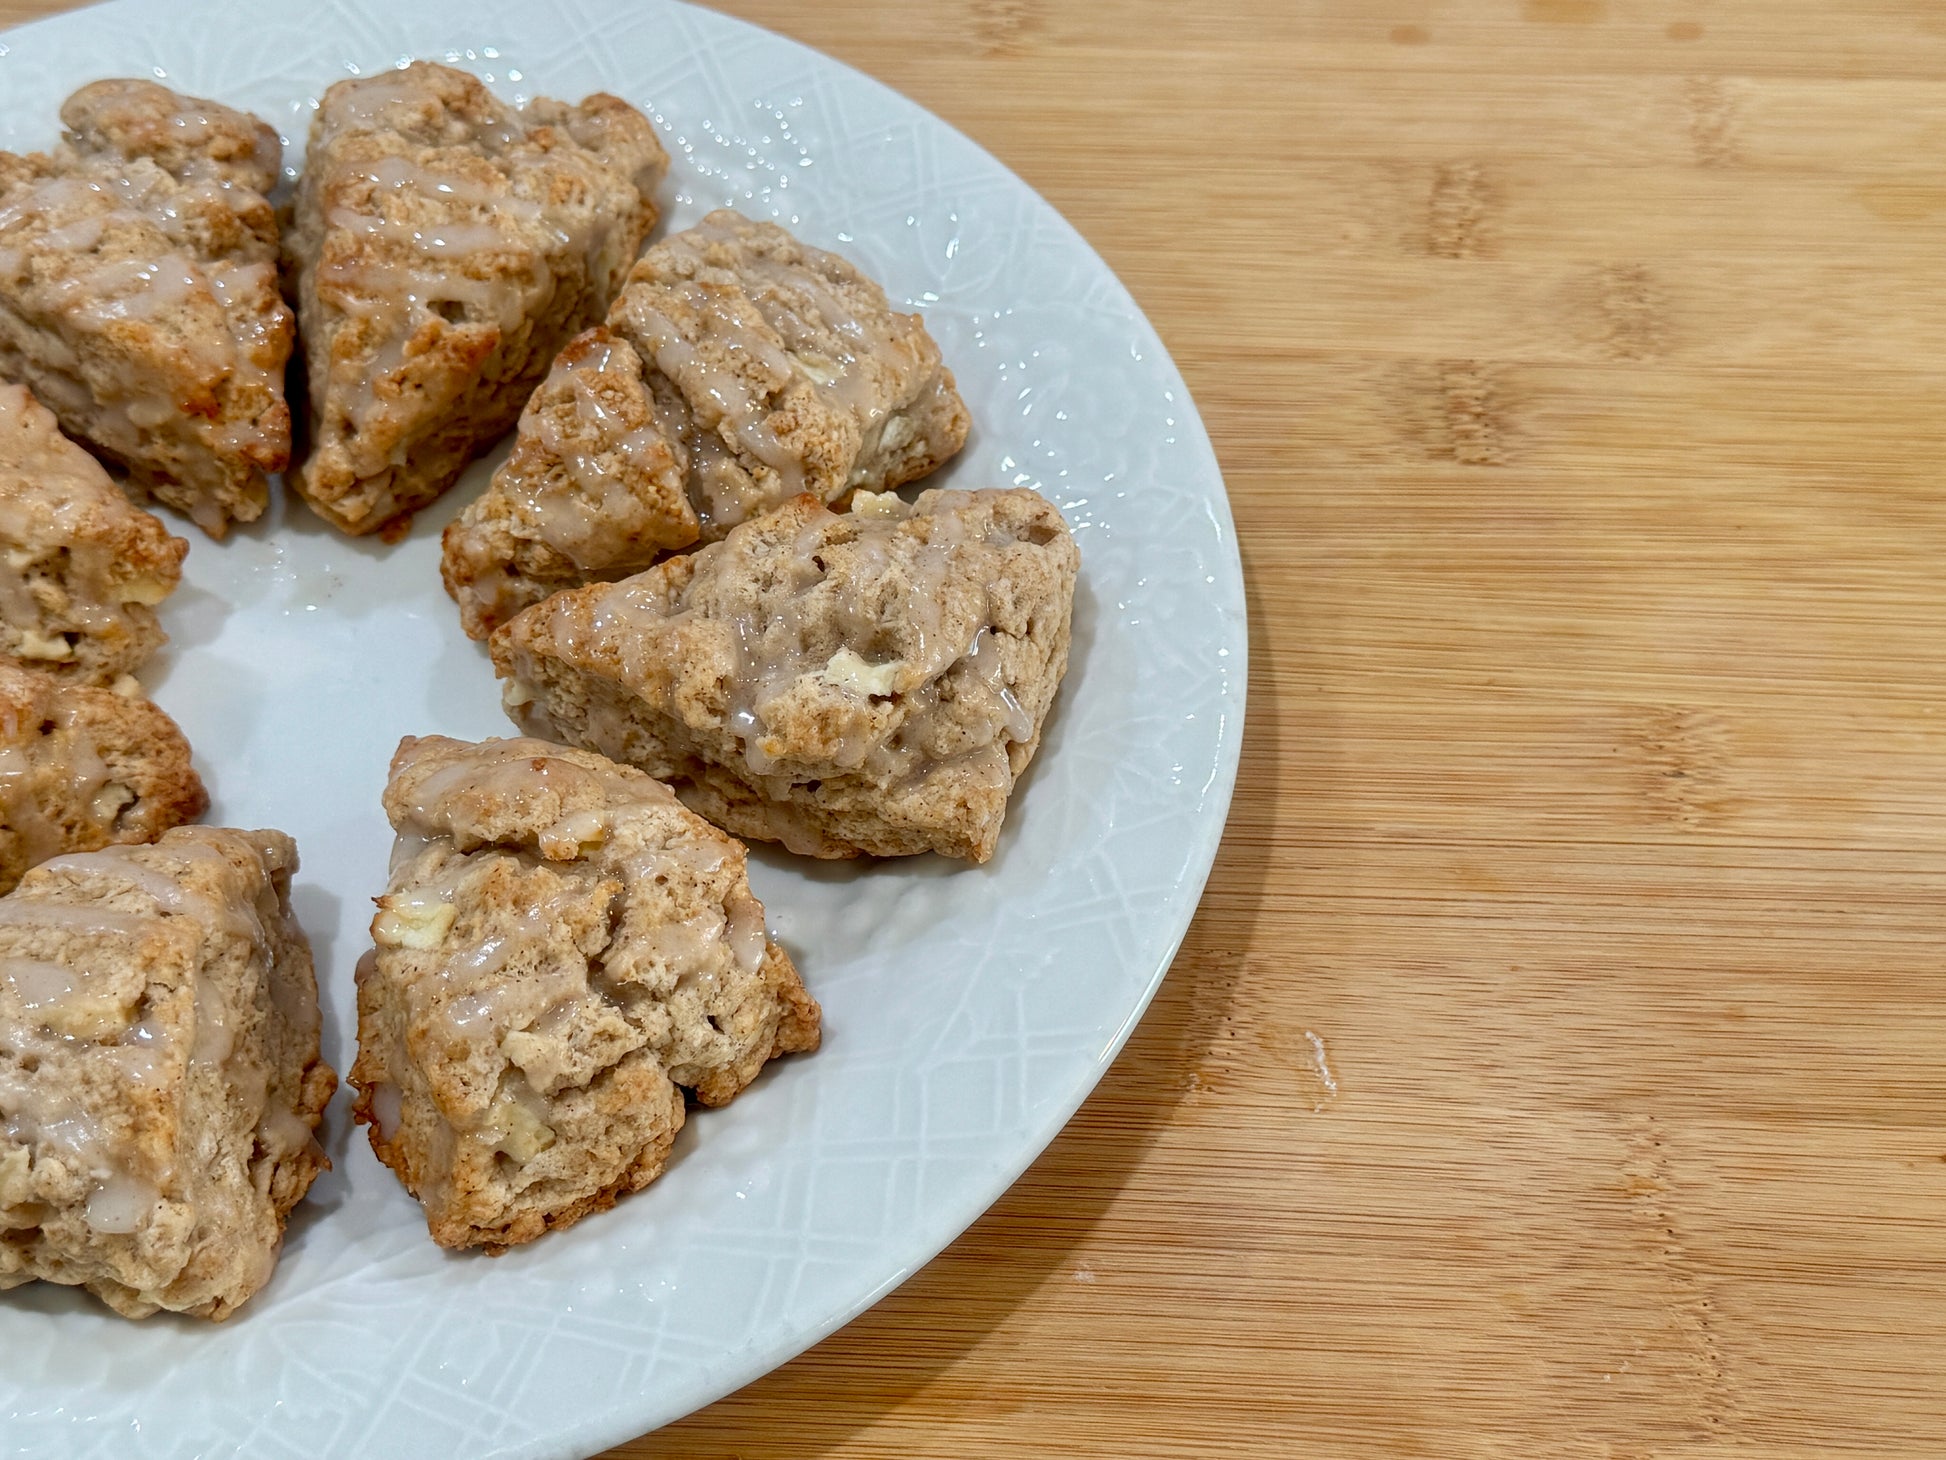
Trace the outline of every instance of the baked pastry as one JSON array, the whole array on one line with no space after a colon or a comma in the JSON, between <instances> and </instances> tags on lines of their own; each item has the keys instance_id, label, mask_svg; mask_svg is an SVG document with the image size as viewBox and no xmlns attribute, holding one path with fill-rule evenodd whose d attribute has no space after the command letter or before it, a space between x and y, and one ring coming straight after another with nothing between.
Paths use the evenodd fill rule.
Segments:
<instances>
[{"instance_id":1,"label":"baked pastry","mask_svg":"<svg viewBox=\"0 0 1946 1460\"><path fill-rule=\"evenodd\" d=\"M360 968L356 1119L369 1125L373 1149L425 1206L431 1235L443 1246L503 1250L604 1208L658 1176L685 1115L684 1089L708 1106L727 1103L776 1055L817 1047L820 1015L786 953L766 936L763 909L747 887L744 848L684 809L658 781L592 754L526 739L469 743L430 736L400 743L383 803L399 835L389 887L372 925L376 950Z\"/></svg>"},{"instance_id":2,"label":"baked pastry","mask_svg":"<svg viewBox=\"0 0 1946 1460\"><path fill-rule=\"evenodd\" d=\"M695 542L699 525L685 492L686 451L662 433L640 359L629 344L599 326L571 340L522 412L512 452L484 492L444 529L442 575L470 637L483 638L501 623L553 591L641 571L668 549Z\"/></svg>"},{"instance_id":3,"label":"baked pastry","mask_svg":"<svg viewBox=\"0 0 1946 1460\"><path fill-rule=\"evenodd\" d=\"M509 430L558 351L575 333L599 321L658 215L652 197L669 161L646 117L616 97L596 93L575 106L540 97L519 111L498 101L475 77L448 67L419 61L402 70L337 82L322 97L284 246L304 336L310 400L311 451L292 480L314 510L347 533L403 529L412 513L439 497L478 452Z\"/></svg>"},{"instance_id":4,"label":"baked pastry","mask_svg":"<svg viewBox=\"0 0 1946 1460\"><path fill-rule=\"evenodd\" d=\"M489 644L509 712L522 730L602 752L673 783L686 804L730 832L822 858L936 852L981 863L992 855L1014 782L1031 758L1066 665L1078 553L1057 509L1033 490L926 491L910 506L892 494L856 494L850 513L836 516L809 494L732 531L726 540L622 581L556 594L499 629Z\"/></svg>"},{"instance_id":5,"label":"baked pastry","mask_svg":"<svg viewBox=\"0 0 1946 1460\"><path fill-rule=\"evenodd\" d=\"M482 638L520 609L562 588L627 576L668 551L722 538L730 529L804 491L831 502L853 489L885 491L929 473L961 449L970 427L966 410L920 316L893 311L880 287L839 256L804 245L778 226L722 210L651 248L636 265L600 339L579 341L522 423L514 454L485 492L446 531L443 573L470 635Z\"/></svg>"},{"instance_id":6,"label":"baked pastry","mask_svg":"<svg viewBox=\"0 0 1946 1460\"><path fill-rule=\"evenodd\" d=\"M103 80L78 90L61 108L66 140L50 154L0 154L0 375L24 383L55 413L64 429L127 470L132 485L181 510L212 536L223 537L230 520L253 521L267 503L266 473L284 470L290 456L290 418L282 387L294 330L278 291L276 219L265 195L277 182L281 152L275 132L252 116L141 80Z\"/></svg>"},{"instance_id":7,"label":"baked pastry","mask_svg":"<svg viewBox=\"0 0 1946 1460\"><path fill-rule=\"evenodd\" d=\"M881 288L840 256L805 245L777 225L718 209L695 227L660 241L635 265L607 323L657 369L656 393L667 433L681 441L688 455L688 486L706 541L804 491L830 503L854 488L882 492L928 474L962 448L970 426L965 407L920 316L892 311Z\"/></svg>"},{"instance_id":8,"label":"baked pastry","mask_svg":"<svg viewBox=\"0 0 1946 1460\"><path fill-rule=\"evenodd\" d=\"M273 1270L288 1213L328 1163L314 1136L337 1079L320 1055L320 1018L311 952L287 902L296 849L282 832L195 828L175 829L156 844L63 857L34 869L0 905L0 1289L37 1279L86 1287L122 1315L139 1319L161 1309L221 1320L261 1289Z\"/></svg>"},{"instance_id":9,"label":"baked pastry","mask_svg":"<svg viewBox=\"0 0 1946 1460\"><path fill-rule=\"evenodd\" d=\"M66 680L106 686L135 671L166 638L153 607L177 587L187 543L169 534L158 518L132 505L93 458L62 435L53 416L23 387L0 381L0 656L26 662Z\"/></svg>"},{"instance_id":10,"label":"baked pastry","mask_svg":"<svg viewBox=\"0 0 1946 1460\"><path fill-rule=\"evenodd\" d=\"M91 851L114 843L143 843L203 814L209 804L206 792L191 764L191 749L172 720L149 700L96 687L62 682L49 675L0 662L0 894L11 890L29 868L63 852Z\"/></svg>"}]
</instances>

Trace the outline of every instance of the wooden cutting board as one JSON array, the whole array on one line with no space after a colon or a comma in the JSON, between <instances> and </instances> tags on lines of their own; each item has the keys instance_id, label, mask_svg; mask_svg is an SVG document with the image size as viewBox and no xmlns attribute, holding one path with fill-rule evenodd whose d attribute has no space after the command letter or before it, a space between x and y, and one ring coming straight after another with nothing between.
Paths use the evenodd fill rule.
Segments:
<instances>
[{"instance_id":1,"label":"wooden cutting board","mask_svg":"<svg viewBox=\"0 0 1946 1460\"><path fill-rule=\"evenodd\" d=\"M1183 366L1226 468L1252 591L1251 710L1234 817L1201 914L1152 1013L1078 1120L981 1224L879 1308L783 1371L617 1455L695 1460L1032 1455L1807 1460L1837 1452L1946 1456L1946 8L1932 0L1008 0L733 0L725 7L863 67L973 134L1048 195L1128 280ZM0 21L57 7L0 0Z\"/></svg>"}]
</instances>

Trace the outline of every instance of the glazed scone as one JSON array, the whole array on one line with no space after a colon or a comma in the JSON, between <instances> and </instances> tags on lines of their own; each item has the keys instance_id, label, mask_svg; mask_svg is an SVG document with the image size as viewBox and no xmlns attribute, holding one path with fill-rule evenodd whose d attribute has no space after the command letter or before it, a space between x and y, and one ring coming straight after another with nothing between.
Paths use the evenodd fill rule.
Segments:
<instances>
[{"instance_id":1,"label":"glazed scone","mask_svg":"<svg viewBox=\"0 0 1946 1460\"><path fill-rule=\"evenodd\" d=\"M130 503L94 458L62 435L53 416L22 386L0 382L0 657L23 661L65 680L108 686L139 668L166 639L153 607L177 587L187 542L170 535L158 519Z\"/></svg>"},{"instance_id":2,"label":"glazed scone","mask_svg":"<svg viewBox=\"0 0 1946 1460\"><path fill-rule=\"evenodd\" d=\"M431 1234L442 1246L502 1250L606 1208L659 1175L685 1113L684 1089L708 1106L729 1102L774 1056L817 1047L820 1016L786 953L766 936L763 908L747 887L744 848L683 808L658 781L595 755L533 740L458 741L430 736L401 742L383 802L398 835L390 883L372 927L376 948L359 970L355 1118L369 1125L373 1149L424 1205Z\"/></svg>"},{"instance_id":3,"label":"glazed scone","mask_svg":"<svg viewBox=\"0 0 1946 1460\"><path fill-rule=\"evenodd\" d=\"M126 1317L141 1318L162 1309L214 1319L226 1317L265 1285L275 1264L287 1215L328 1163L314 1135L337 1078L320 1056L320 1016L310 948L288 905L296 848L284 833L195 827L174 830L156 844L63 857L34 869L0 905L0 1289L38 1279L85 1287Z\"/></svg>"},{"instance_id":4,"label":"glazed scone","mask_svg":"<svg viewBox=\"0 0 1946 1460\"><path fill-rule=\"evenodd\" d=\"M822 858L935 852L979 862L992 856L1015 780L1032 757L1066 665L1078 553L1058 510L1033 490L926 491L910 506L892 494L856 494L850 513L836 516L808 495L736 529L723 541L620 582L557 594L514 618L489 644L509 712L524 731L599 751L673 783L686 804L731 832Z\"/></svg>"},{"instance_id":5,"label":"glazed scone","mask_svg":"<svg viewBox=\"0 0 1946 1460\"><path fill-rule=\"evenodd\" d=\"M627 343L599 326L571 340L523 411L512 451L485 491L444 529L442 575L469 635L481 639L524 607L560 589L624 577L651 565L666 550L695 542L699 526L684 487L686 453L660 431L639 356Z\"/></svg>"},{"instance_id":6,"label":"glazed scone","mask_svg":"<svg viewBox=\"0 0 1946 1460\"><path fill-rule=\"evenodd\" d=\"M277 182L281 151L275 132L254 117L141 80L104 80L78 90L61 108L67 137L51 154L0 154L0 375L28 385L68 432L127 470L132 485L183 511L212 536L223 537L231 520L254 521L267 505L266 475L288 465L291 434L283 382L294 326L277 288L277 221L265 195Z\"/></svg>"},{"instance_id":7,"label":"glazed scone","mask_svg":"<svg viewBox=\"0 0 1946 1460\"><path fill-rule=\"evenodd\" d=\"M96 687L62 682L44 673L0 662L0 894L12 889L30 867L62 853L90 851L116 843L144 843L202 815L208 804L206 792L191 764L191 750L174 721L147 699Z\"/></svg>"},{"instance_id":8,"label":"glazed scone","mask_svg":"<svg viewBox=\"0 0 1946 1460\"><path fill-rule=\"evenodd\" d=\"M419 61L404 69L335 83L322 97L284 246L303 332L310 397L310 450L293 481L319 515L350 534L403 529L411 514L440 496L475 455L510 429L556 354L572 336L600 320L658 215L652 197L669 161L648 120L621 100L598 92L574 107L542 97L517 110L500 102L476 78L449 67Z\"/></svg>"},{"instance_id":9,"label":"glazed scone","mask_svg":"<svg viewBox=\"0 0 1946 1460\"><path fill-rule=\"evenodd\" d=\"M639 572L666 552L721 538L732 528L804 491L830 503L853 489L883 492L929 473L962 448L969 428L967 412L920 316L893 311L880 287L839 256L806 246L777 226L721 209L655 246L637 263L604 331L574 341L524 417L514 453L486 490L445 532L442 573L470 636L483 638L521 609L559 590Z\"/></svg>"},{"instance_id":10,"label":"glazed scone","mask_svg":"<svg viewBox=\"0 0 1946 1460\"><path fill-rule=\"evenodd\" d=\"M635 266L607 321L654 368L651 383L665 433L684 448L688 493L707 541L805 491L829 503L853 489L883 492L926 475L954 455L966 441L970 418L921 316L894 311L879 286L838 255L805 245L778 226L719 209L695 227L658 242Z\"/></svg>"}]
</instances>

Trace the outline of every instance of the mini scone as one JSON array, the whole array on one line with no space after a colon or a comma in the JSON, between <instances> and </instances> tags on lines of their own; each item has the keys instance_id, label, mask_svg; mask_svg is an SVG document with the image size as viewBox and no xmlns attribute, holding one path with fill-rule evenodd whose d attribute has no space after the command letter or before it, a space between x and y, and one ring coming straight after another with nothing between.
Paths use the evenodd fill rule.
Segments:
<instances>
[{"instance_id":1,"label":"mini scone","mask_svg":"<svg viewBox=\"0 0 1946 1460\"><path fill-rule=\"evenodd\" d=\"M476 454L510 429L559 350L577 332L599 322L658 216L652 196L669 162L646 117L616 97L595 93L576 106L540 97L519 110L503 104L472 75L418 61L404 69L338 82L322 97L284 244L303 332L310 397L311 450L292 480L318 514L350 534L403 529L412 514L441 495Z\"/></svg>"},{"instance_id":2,"label":"mini scone","mask_svg":"<svg viewBox=\"0 0 1946 1460\"><path fill-rule=\"evenodd\" d=\"M154 844L63 857L34 869L0 905L0 1289L37 1279L85 1287L125 1317L142 1318L162 1309L214 1319L225 1318L265 1285L277 1259L287 1214L328 1163L314 1135L337 1078L320 1056L318 999L310 949L287 901L296 848L283 832L179 828Z\"/></svg>"},{"instance_id":3,"label":"mini scone","mask_svg":"<svg viewBox=\"0 0 1946 1460\"><path fill-rule=\"evenodd\" d=\"M61 434L54 417L21 386L0 381L0 657L23 661L65 680L106 686L135 671L166 638L153 607L177 587L187 543L169 534L158 518L132 505L95 459Z\"/></svg>"},{"instance_id":4,"label":"mini scone","mask_svg":"<svg viewBox=\"0 0 1946 1460\"><path fill-rule=\"evenodd\" d=\"M707 541L805 491L828 503L855 489L883 492L926 475L958 452L969 434L969 416L921 316L893 311L881 287L840 256L804 244L777 225L719 209L695 227L664 239L642 255L607 322L653 369L651 383L665 432L685 450L687 491Z\"/></svg>"},{"instance_id":5,"label":"mini scone","mask_svg":"<svg viewBox=\"0 0 1946 1460\"><path fill-rule=\"evenodd\" d=\"M481 639L521 609L560 589L619 578L648 567L665 551L695 542L699 524L684 489L685 452L660 431L639 356L626 342L599 326L571 340L522 412L512 452L488 486L443 532L442 576L470 636Z\"/></svg>"},{"instance_id":6,"label":"mini scone","mask_svg":"<svg viewBox=\"0 0 1946 1460\"><path fill-rule=\"evenodd\" d=\"M0 661L0 894L11 890L30 867L65 852L90 851L117 843L144 843L202 815L209 798L191 763L191 750L177 726L162 710L140 696L72 683Z\"/></svg>"},{"instance_id":7,"label":"mini scone","mask_svg":"<svg viewBox=\"0 0 1946 1460\"><path fill-rule=\"evenodd\" d=\"M231 520L253 521L267 505L267 475L288 465L292 430L282 387L294 326L277 288L277 221L265 194L276 185L282 151L276 133L252 116L141 80L103 80L76 91L61 109L67 137L51 154L0 154L0 375L27 384L67 431L127 470L132 485L183 511L212 536L222 537Z\"/></svg>"},{"instance_id":8,"label":"mini scone","mask_svg":"<svg viewBox=\"0 0 1946 1460\"><path fill-rule=\"evenodd\" d=\"M849 514L835 515L809 495L736 529L723 541L625 580L556 594L496 631L489 645L510 715L525 731L599 751L671 782L687 804L730 832L822 858L935 852L979 862L992 856L1015 780L1032 757L1066 665L1078 553L1058 510L1033 490L926 491L910 506L891 494L857 494Z\"/></svg>"},{"instance_id":9,"label":"mini scone","mask_svg":"<svg viewBox=\"0 0 1946 1460\"><path fill-rule=\"evenodd\" d=\"M592 754L532 740L459 741L429 736L400 743L383 803L399 837L389 886L372 926L376 948L359 970L355 1118L369 1125L373 1149L423 1204L432 1236L443 1246L506 1249L607 1207L660 1174L685 1113L685 1089L706 1105L726 1104L775 1056L817 1047L820 1015L786 953L766 936L763 908L747 887L744 848L683 808L658 781Z\"/></svg>"}]
</instances>

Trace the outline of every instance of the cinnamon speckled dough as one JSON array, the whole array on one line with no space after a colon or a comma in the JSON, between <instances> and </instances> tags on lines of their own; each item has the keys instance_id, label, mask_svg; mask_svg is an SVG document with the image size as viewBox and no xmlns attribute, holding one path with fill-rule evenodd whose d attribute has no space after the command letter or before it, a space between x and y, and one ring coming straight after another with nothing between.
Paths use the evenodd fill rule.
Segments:
<instances>
[{"instance_id":1,"label":"cinnamon speckled dough","mask_svg":"<svg viewBox=\"0 0 1946 1460\"><path fill-rule=\"evenodd\" d=\"M175 829L157 844L63 857L35 869L0 905L0 1289L37 1279L84 1286L124 1316L140 1318L162 1309L215 1319L226 1317L262 1287L275 1265L287 1214L328 1163L314 1135L337 1078L320 1056L318 1000L310 950L287 901L296 848L282 832L196 828Z\"/></svg>"},{"instance_id":2,"label":"cinnamon speckled dough","mask_svg":"<svg viewBox=\"0 0 1946 1460\"><path fill-rule=\"evenodd\" d=\"M642 256L609 314L608 325L654 367L653 386L665 431L685 448L688 491L706 541L720 538L733 527L805 491L829 503L853 489L885 491L930 473L962 448L970 428L966 409L920 316L892 310L882 289L843 257L804 244L777 225L719 209L695 227L664 239Z\"/></svg>"},{"instance_id":3,"label":"cinnamon speckled dough","mask_svg":"<svg viewBox=\"0 0 1946 1460\"><path fill-rule=\"evenodd\" d=\"M190 748L172 719L146 699L96 687L62 682L44 673L0 662L0 894L12 889L29 867L61 853L93 850L114 843L145 843L203 814L209 804L206 792L191 764Z\"/></svg>"},{"instance_id":4,"label":"cinnamon speckled dough","mask_svg":"<svg viewBox=\"0 0 1946 1460\"><path fill-rule=\"evenodd\" d=\"M0 382L0 656L26 662L64 680L107 685L136 670L165 639L153 607L177 586L187 543L169 534L158 518L132 505L93 458L62 435L53 416L22 386Z\"/></svg>"},{"instance_id":5,"label":"cinnamon speckled dough","mask_svg":"<svg viewBox=\"0 0 1946 1460\"><path fill-rule=\"evenodd\" d=\"M669 162L646 117L615 97L595 93L576 106L540 97L518 110L501 103L472 75L420 61L405 69L337 82L322 97L284 246L303 328L311 408L311 449L293 482L321 516L349 533L394 529L445 491L474 456L511 428L557 352L577 332L599 321L658 216L652 197Z\"/></svg>"},{"instance_id":6,"label":"cinnamon speckled dough","mask_svg":"<svg viewBox=\"0 0 1946 1460\"><path fill-rule=\"evenodd\" d=\"M836 516L808 495L734 530L726 540L618 583L558 593L498 630L489 644L510 714L524 730L603 752L673 783L687 804L730 832L820 857L938 852L979 862L992 856L1015 780L1031 758L1066 665L1078 554L1059 512L1035 491L926 491L910 507L891 494L857 494L850 513Z\"/></svg>"},{"instance_id":7,"label":"cinnamon speckled dough","mask_svg":"<svg viewBox=\"0 0 1946 1460\"><path fill-rule=\"evenodd\" d=\"M683 808L662 784L595 755L529 739L468 743L430 736L401 742L383 804L399 835L390 885L372 925L376 950L360 968L356 1119L369 1125L373 1149L423 1203L432 1235L442 1246L505 1249L604 1208L658 1176L684 1118L684 1089L708 1106L729 1102L774 1056L817 1047L820 1015L785 952L765 935L763 908L747 887L744 848Z\"/></svg>"},{"instance_id":8,"label":"cinnamon speckled dough","mask_svg":"<svg viewBox=\"0 0 1946 1460\"><path fill-rule=\"evenodd\" d=\"M927 474L955 454L968 436L968 416L921 317L892 310L882 290L842 257L804 245L778 226L722 210L654 246L635 267L599 342L577 341L522 424L514 454L486 491L446 532L443 573L470 636L484 637L514 613L560 589L640 572L667 551L719 539L737 524L805 491L831 502L852 489L884 491Z\"/></svg>"},{"instance_id":9,"label":"cinnamon speckled dough","mask_svg":"<svg viewBox=\"0 0 1946 1460\"><path fill-rule=\"evenodd\" d=\"M281 152L275 132L254 117L141 80L104 80L78 90L61 108L67 139L50 154L0 154L0 375L23 382L58 416L64 429L128 471L132 485L185 512L212 536L223 537L231 520L254 521L267 505L266 475L288 465L291 431L282 385L294 327L277 289L277 222L265 195L277 182Z\"/></svg>"},{"instance_id":10,"label":"cinnamon speckled dough","mask_svg":"<svg viewBox=\"0 0 1946 1460\"><path fill-rule=\"evenodd\" d=\"M649 566L663 551L695 542L699 524L684 489L685 452L661 432L639 357L627 343L600 326L571 340L523 411L512 452L484 493L444 530L442 575L469 635L479 639L524 607L556 591L594 580L612 580Z\"/></svg>"}]
</instances>

